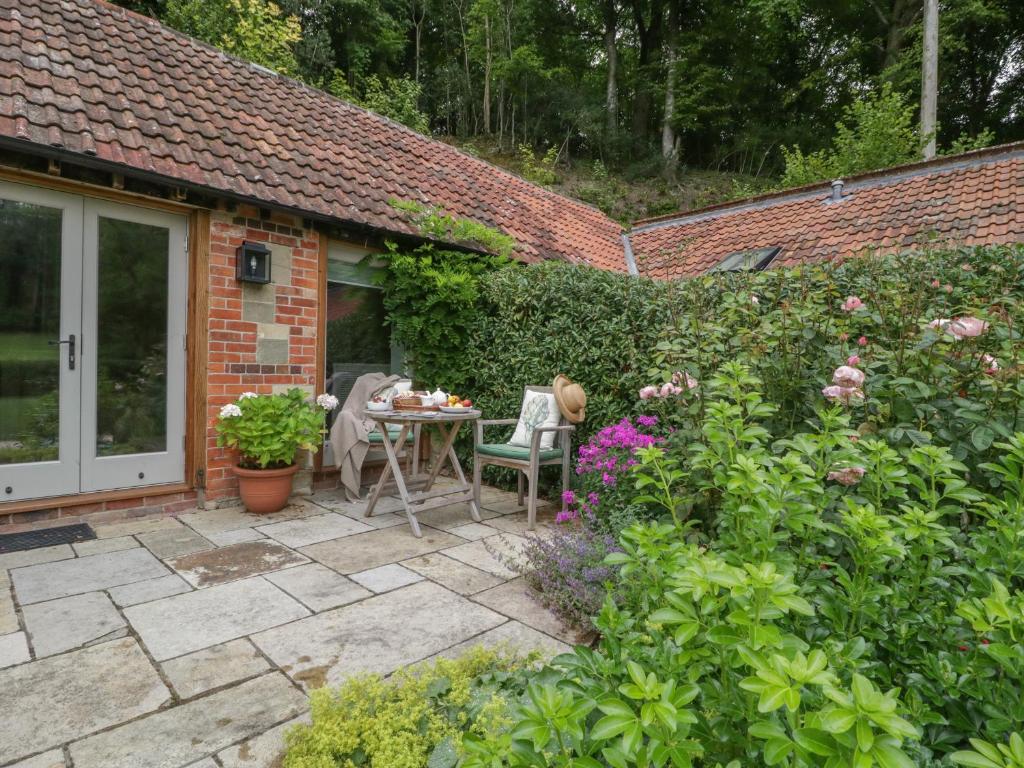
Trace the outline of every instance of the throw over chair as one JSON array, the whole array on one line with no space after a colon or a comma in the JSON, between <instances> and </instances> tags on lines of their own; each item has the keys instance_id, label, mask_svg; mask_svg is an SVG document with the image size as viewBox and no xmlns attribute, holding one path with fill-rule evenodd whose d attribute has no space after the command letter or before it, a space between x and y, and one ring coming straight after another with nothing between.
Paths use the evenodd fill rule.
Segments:
<instances>
[{"instance_id":1,"label":"throw over chair","mask_svg":"<svg viewBox=\"0 0 1024 768\"><path fill-rule=\"evenodd\" d=\"M528 528L535 530L539 468L543 466L560 465L562 469L562 492L568 491L571 445L571 434L575 428L566 418L557 405L552 415L545 408L543 417L538 418L537 408L531 408L530 392L550 396L556 392L555 387L528 386L524 388L523 411L521 418L480 420L474 421L474 445L473 484L475 500L480 505L482 469L487 464L516 469L518 498L520 506L524 503L524 483L527 487ZM484 441L484 428L489 427L518 425L512 441L502 443ZM543 439L549 435L554 435L550 442Z\"/></svg>"}]
</instances>

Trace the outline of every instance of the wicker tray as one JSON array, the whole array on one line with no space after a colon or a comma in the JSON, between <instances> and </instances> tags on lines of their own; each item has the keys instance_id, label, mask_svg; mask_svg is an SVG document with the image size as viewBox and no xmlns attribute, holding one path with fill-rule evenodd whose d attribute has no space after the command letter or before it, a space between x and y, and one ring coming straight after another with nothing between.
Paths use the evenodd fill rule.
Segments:
<instances>
[{"instance_id":1,"label":"wicker tray","mask_svg":"<svg viewBox=\"0 0 1024 768\"><path fill-rule=\"evenodd\" d=\"M407 412L439 412L439 406L435 405L425 406L416 402L411 400L406 402L396 399L392 400L392 407L394 411Z\"/></svg>"}]
</instances>

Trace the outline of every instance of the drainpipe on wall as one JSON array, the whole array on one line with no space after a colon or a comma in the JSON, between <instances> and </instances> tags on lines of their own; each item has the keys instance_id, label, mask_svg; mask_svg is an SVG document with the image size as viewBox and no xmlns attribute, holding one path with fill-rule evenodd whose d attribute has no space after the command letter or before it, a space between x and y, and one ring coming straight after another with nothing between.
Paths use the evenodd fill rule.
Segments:
<instances>
[{"instance_id":1,"label":"drainpipe on wall","mask_svg":"<svg viewBox=\"0 0 1024 768\"><path fill-rule=\"evenodd\" d=\"M633 276L638 276L639 274L636 264L631 244L628 233L622 232L621 237L623 242L625 263L629 274Z\"/></svg>"}]
</instances>

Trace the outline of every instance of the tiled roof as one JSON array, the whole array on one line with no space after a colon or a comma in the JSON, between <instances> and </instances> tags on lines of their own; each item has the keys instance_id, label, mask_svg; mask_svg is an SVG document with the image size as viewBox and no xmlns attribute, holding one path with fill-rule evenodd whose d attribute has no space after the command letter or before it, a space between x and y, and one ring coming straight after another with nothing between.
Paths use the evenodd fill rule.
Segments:
<instances>
[{"instance_id":1,"label":"tiled roof","mask_svg":"<svg viewBox=\"0 0 1024 768\"><path fill-rule=\"evenodd\" d=\"M842 201L830 202L831 189L828 183L717 206L699 211L637 222L629 237L640 274L658 278L686 277L703 273L733 252L776 245L782 249L771 265L780 266L860 255L873 246L883 252L912 247L932 239L966 245L1024 242L1024 142L900 167L846 179Z\"/></svg>"},{"instance_id":2,"label":"tiled roof","mask_svg":"<svg viewBox=\"0 0 1024 768\"><path fill-rule=\"evenodd\" d=\"M500 229L520 241L523 260L556 258L624 271L620 226L593 208L547 190L386 119L229 56L163 26L153 20L97 0L0 0L0 136L47 146L145 172L167 180L378 229L415 234L388 202L392 199L413 199Z\"/></svg>"}]
</instances>

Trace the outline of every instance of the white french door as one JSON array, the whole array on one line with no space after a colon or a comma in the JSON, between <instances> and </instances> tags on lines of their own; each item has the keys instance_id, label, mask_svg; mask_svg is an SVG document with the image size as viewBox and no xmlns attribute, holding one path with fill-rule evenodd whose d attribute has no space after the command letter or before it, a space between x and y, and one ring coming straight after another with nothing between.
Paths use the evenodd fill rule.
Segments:
<instances>
[{"instance_id":1,"label":"white french door","mask_svg":"<svg viewBox=\"0 0 1024 768\"><path fill-rule=\"evenodd\" d=\"M185 329L187 265L185 241L186 221L181 216L65 194L18 184L0 183L0 502L182 481L184 474Z\"/></svg>"}]
</instances>

